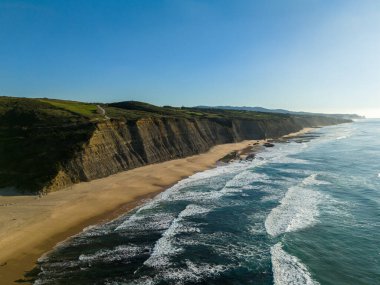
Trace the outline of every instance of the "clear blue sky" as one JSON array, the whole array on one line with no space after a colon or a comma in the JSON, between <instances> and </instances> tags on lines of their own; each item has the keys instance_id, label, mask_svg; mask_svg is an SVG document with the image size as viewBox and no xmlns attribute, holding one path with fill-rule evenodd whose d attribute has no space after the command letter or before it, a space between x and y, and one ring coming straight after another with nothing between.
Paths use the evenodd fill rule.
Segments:
<instances>
[{"instance_id":1,"label":"clear blue sky","mask_svg":"<svg viewBox=\"0 0 380 285\"><path fill-rule=\"evenodd\" d=\"M45 97L89 101L111 102L131 99L145 101L160 105L188 106L199 105L243 105L298 110L332 112L358 112L380 117L380 1L374 0L165 0L115 0L93 1L86 0L38 1L0 0L0 95L31 97Z\"/></svg>"}]
</instances>

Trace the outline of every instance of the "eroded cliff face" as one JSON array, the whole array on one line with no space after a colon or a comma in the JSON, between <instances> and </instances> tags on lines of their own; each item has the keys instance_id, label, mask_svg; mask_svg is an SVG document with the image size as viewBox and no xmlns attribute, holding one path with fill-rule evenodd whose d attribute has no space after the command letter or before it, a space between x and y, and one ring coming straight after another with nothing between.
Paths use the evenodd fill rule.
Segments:
<instances>
[{"instance_id":1,"label":"eroded cliff face","mask_svg":"<svg viewBox=\"0 0 380 285\"><path fill-rule=\"evenodd\" d=\"M345 122L343 120L323 117L303 117L288 117L272 120L249 120L205 119L163 118L145 118L135 121L126 121L108 120L97 124L96 128L88 142L83 145L82 150L77 152L72 159L62 163L56 177L45 187L44 192L55 191L82 181L88 181L145 165L201 153L206 151L214 145L252 139L276 138L300 130L305 127L322 126Z\"/></svg>"}]
</instances>

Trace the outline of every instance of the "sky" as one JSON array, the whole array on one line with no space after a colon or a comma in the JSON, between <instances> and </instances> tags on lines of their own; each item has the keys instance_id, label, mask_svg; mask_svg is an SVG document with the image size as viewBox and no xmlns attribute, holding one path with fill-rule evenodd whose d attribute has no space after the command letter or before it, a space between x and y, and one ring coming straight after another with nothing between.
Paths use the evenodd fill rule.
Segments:
<instances>
[{"instance_id":1,"label":"sky","mask_svg":"<svg viewBox=\"0 0 380 285\"><path fill-rule=\"evenodd\" d=\"M334 113L357 113L372 117L380 117L380 1L376 0L156 0L44 0L34 1L0 0L0 96L43 97L93 102L109 102L135 100L161 105L184 106L210 105L257 106L303 111Z\"/></svg>"}]
</instances>

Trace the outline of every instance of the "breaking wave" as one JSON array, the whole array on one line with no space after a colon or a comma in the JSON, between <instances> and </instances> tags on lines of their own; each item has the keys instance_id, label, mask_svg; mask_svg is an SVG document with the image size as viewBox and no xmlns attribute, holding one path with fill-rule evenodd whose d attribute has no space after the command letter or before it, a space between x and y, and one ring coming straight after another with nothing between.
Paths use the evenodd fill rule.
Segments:
<instances>
[{"instance_id":1,"label":"breaking wave","mask_svg":"<svg viewBox=\"0 0 380 285\"><path fill-rule=\"evenodd\" d=\"M319 283L313 280L310 273L306 267L298 258L287 253L282 249L282 243L278 243L271 247L271 254L272 266L274 281L274 285L319 285Z\"/></svg>"},{"instance_id":2,"label":"breaking wave","mask_svg":"<svg viewBox=\"0 0 380 285\"><path fill-rule=\"evenodd\" d=\"M274 237L287 232L292 232L312 226L317 222L317 218L319 214L318 206L324 196L317 191L312 189L311 185L329 184L327 182L316 179L317 175L313 174L304 179L299 185L290 187L283 198L280 202L280 205L273 209L268 216L265 222L266 229L269 234Z\"/></svg>"}]
</instances>

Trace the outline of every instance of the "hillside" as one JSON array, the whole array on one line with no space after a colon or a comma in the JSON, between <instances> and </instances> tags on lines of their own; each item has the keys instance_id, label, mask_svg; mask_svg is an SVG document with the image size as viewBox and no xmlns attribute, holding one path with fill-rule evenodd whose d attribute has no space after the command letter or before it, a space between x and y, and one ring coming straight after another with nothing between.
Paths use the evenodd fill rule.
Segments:
<instances>
[{"instance_id":1,"label":"hillside","mask_svg":"<svg viewBox=\"0 0 380 285\"><path fill-rule=\"evenodd\" d=\"M238 110L249 111L267 113L288 114L295 115L308 115L325 116L338 118L345 119L366 119L364 118L366 117L355 114L330 114L316 113L291 111L283 109L269 109L261 107L233 106L216 106L212 107L208 106L198 106L194 108L205 109L211 109L232 110Z\"/></svg>"},{"instance_id":2,"label":"hillside","mask_svg":"<svg viewBox=\"0 0 380 285\"><path fill-rule=\"evenodd\" d=\"M140 102L131 101L108 104L87 103L48 99L35 99L0 97L0 189L10 188L27 193L38 193L58 190L78 182L87 181L144 165L182 157L203 152L217 144L241 141L245 139L260 139L268 137L278 137L307 127L348 122L340 118L317 116L300 116L288 114L279 114L234 110L164 107L160 107Z\"/></svg>"}]
</instances>

